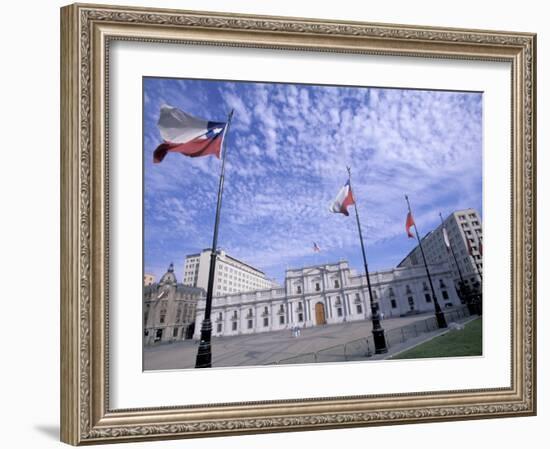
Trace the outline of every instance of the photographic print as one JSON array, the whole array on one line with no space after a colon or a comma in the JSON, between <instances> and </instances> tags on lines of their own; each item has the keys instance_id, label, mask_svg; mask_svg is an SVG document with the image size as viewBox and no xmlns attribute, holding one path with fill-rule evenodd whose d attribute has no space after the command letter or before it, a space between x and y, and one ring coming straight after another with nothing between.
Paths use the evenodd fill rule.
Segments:
<instances>
[{"instance_id":1,"label":"photographic print","mask_svg":"<svg viewBox=\"0 0 550 449\"><path fill-rule=\"evenodd\" d=\"M143 77L143 226L143 366L145 370L206 368L474 356L482 355L482 301L483 261L482 202L483 96L481 92L403 89L384 87L312 85L285 83Z\"/></svg>"},{"instance_id":2,"label":"photographic print","mask_svg":"<svg viewBox=\"0 0 550 449\"><path fill-rule=\"evenodd\" d=\"M530 33L220 13L74 4L61 8L61 342L61 440L73 445L481 419L536 415L536 34Z\"/></svg>"}]
</instances>

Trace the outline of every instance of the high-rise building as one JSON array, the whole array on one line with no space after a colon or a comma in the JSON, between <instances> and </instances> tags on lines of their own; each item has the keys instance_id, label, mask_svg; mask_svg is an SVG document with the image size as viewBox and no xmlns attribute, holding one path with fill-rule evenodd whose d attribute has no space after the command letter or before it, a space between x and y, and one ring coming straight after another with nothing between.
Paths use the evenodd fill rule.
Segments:
<instances>
[{"instance_id":1,"label":"high-rise building","mask_svg":"<svg viewBox=\"0 0 550 449\"><path fill-rule=\"evenodd\" d=\"M229 255L222 250L219 250L216 262L213 296L219 296L234 293L266 289L278 286L275 282L267 278L264 272ZM183 284L207 290L211 255L211 249L206 249L199 253L186 256L183 277Z\"/></svg>"},{"instance_id":2,"label":"high-rise building","mask_svg":"<svg viewBox=\"0 0 550 449\"><path fill-rule=\"evenodd\" d=\"M448 263L453 273L455 284L459 284L461 274L466 285L475 288L481 285L480 274L483 275L482 242L483 242L482 223L477 211L473 209L466 209L453 212L435 229L422 238L422 245L428 264ZM398 265L398 267L414 266L423 264L420 248L418 244ZM447 249L443 234L443 226L445 226L450 242L458 263L458 267L451 252Z\"/></svg>"}]
</instances>

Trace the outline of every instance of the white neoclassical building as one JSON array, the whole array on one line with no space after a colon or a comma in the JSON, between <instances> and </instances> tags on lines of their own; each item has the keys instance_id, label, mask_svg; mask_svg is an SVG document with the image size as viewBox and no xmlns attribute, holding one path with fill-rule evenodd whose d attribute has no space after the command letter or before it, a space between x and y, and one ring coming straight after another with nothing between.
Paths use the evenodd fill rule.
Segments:
<instances>
[{"instance_id":1,"label":"white neoclassical building","mask_svg":"<svg viewBox=\"0 0 550 449\"><path fill-rule=\"evenodd\" d=\"M266 289L225 295L213 298L211 317L214 336L228 336L289 329L295 326L306 327L369 319L371 313L366 276L351 270L347 261L286 270L284 287ZM434 304L424 266L408 266L370 273L374 300L385 317L397 317L434 310ZM460 300L455 290L453 273L446 262L429 266L438 302L442 308L460 305ZM194 339L199 339L201 326L204 317L205 298L198 301Z\"/></svg>"}]
</instances>

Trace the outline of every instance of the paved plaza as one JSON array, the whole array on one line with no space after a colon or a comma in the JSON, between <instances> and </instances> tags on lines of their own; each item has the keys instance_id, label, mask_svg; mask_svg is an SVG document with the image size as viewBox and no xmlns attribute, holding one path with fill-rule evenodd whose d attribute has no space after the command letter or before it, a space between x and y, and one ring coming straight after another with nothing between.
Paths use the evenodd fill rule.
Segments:
<instances>
[{"instance_id":1,"label":"paved plaza","mask_svg":"<svg viewBox=\"0 0 550 449\"><path fill-rule=\"evenodd\" d=\"M291 330L225 337L213 337L212 342L212 367L218 367L266 365L276 363L282 360L308 353L314 353L318 351L367 337L371 337L372 324L370 320L320 326L302 329L300 337L292 337ZM184 340L179 342L144 348L144 370L180 369L194 368L198 344L197 340ZM384 319L381 324L386 332L431 318L434 313L425 313L407 317ZM399 345L399 351L416 344L424 339L431 338L443 331L430 332ZM383 354L383 359L392 355L395 351L396 347L387 354ZM376 355L375 359L382 358Z\"/></svg>"}]
</instances>

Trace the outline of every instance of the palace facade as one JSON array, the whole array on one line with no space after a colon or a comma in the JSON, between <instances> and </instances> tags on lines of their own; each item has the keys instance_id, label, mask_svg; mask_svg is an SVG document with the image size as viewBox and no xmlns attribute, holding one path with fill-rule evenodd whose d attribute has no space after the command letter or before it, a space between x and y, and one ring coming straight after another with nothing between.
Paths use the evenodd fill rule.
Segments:
<instances>
[{"instance_id":1,"label":"palace facade","mask_svg":"<svg viewBox=\"0 0 550 449\"><path fill-rule=\"evenodd\" d=\"M213 336L228 336L290 329L295 326L306 327L369 319L371 315L370 299L365 275L357 273L350 268L347 261L286 270L285 286L213 297L211 317ZM373 298L384 317L396 317L425 312L434 311L434 304L424 265L399 267L370 274ZM456 306L461 303L455 288L453 271L446 261L429 267L437 299L442 308ZM198 300L194 338L199 340L201 325L204 318L205 298Z\"/></svg>"}]
</instances>

